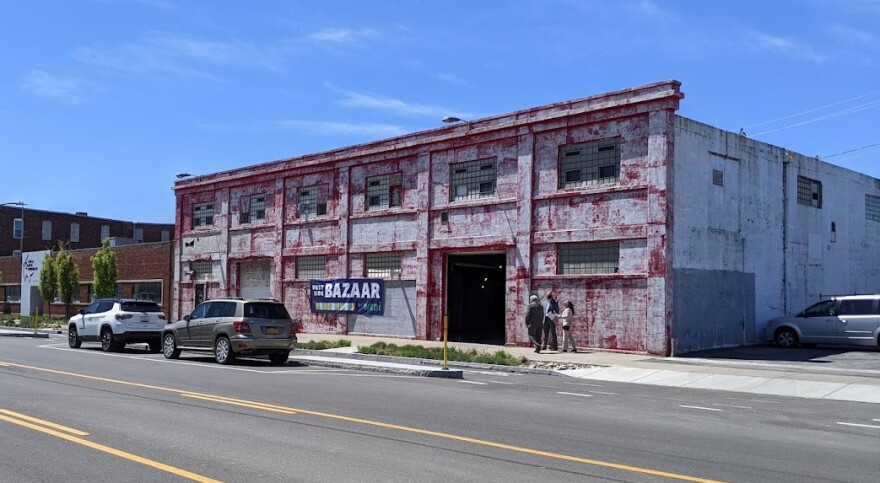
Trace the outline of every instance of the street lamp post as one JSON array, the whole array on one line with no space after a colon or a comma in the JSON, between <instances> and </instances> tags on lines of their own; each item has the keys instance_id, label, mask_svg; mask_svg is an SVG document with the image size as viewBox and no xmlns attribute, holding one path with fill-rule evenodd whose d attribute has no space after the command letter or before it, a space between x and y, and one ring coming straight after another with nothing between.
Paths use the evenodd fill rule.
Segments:
<instances>
[{"instance_id":1,"label":"street lamp post","mask_svg":"<svg viewBox=\"0 0 880 483\"><path fill-rule=\"evenodd\" d=\"M5 206L20 206L21 231L19 241L19 248L20 256L23 256L23 243L25 226L24 225L24 208L27 204L22 201L12 202L4 203L0 204L0 207Z\"/></svg>"}]
</instances>

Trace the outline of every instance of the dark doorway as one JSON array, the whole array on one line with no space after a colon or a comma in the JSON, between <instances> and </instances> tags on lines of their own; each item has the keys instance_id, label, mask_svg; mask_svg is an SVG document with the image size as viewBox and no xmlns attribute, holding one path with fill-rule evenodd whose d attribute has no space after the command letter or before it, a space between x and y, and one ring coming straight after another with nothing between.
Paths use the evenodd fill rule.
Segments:
<instances>
[{"instance_id":1,"label":"dark doorway","mask_svg":"<svg viewBox=\"0 0 880 483\"><path fill-rule=\"evenodd\" d=\"M491 254L489 255L449 255L447 261L447 313L449 317L449 328L448 337L450 341L469 342L502 345L505 341L506 254Z\"/></svg>"}]
</instances>

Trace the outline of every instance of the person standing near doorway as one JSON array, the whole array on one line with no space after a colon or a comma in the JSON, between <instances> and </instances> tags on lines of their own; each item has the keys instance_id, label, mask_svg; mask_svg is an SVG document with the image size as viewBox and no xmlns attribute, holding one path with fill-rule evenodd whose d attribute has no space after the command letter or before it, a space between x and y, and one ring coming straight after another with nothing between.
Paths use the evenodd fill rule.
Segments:
<instances>
[{"instance_id":1,"label":"person standing near doorway","mask_svg":"<svg viewBox=\"0 0 880 483\"><path fill-rule=\"evenodd\" d=\"M562 313L559 318L563 331L563 347L562 352L566 353L570 344L572 353L577 353L576 343L573 337L571 328L572 324L571 325L574 313L573 305L571 301L568 301L563 304L564 308Z\"/></svg>"},{"instance_id":2,"label":"person standing near doorway","mask_svg":"<svg viewBox=\"0 0 880 483\"><path fill-rule=\"evenodd\" d=\"M544 343L543 349L547 349L549 344L550 350L558 351L558 338L556 330L556 322L559 312L559 307L558 303L554 298L551 291L548 291L543 305L544 311L544 323L543 327Z\"/></svg>"},{"instance_id":3,"label":"person standing near doorway","mask_svg":"<svg viewBox=\"0 0 880 483\"><path fill-rule=\"evenodd\" d=\"M543 326L544 314L544 309L538 301L538 295L531 295L529 301L525 322L531 343L534 344L536 353L540 353L541 347L541 334Z\"/></svg>"}]
</instances>

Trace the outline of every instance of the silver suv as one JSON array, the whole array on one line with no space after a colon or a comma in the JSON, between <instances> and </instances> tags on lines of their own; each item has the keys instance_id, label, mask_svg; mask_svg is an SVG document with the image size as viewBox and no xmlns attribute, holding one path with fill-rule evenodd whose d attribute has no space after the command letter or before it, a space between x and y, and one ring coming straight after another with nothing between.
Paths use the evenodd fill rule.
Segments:
<instances>
[{"instance_id":1,"label":"silver suv","mask_svg":"<svg viewBox=\"0 0 880 483\"><path fill-rule=\"evenodd\" d=\"M781 347L793 347L799 344L806 345L825 344L871 346L880 345L880 295L853 295L831 297L815 304L794 316L779 317L769 321L765 330L765 339Z\"/></svg>"},{"instance_id":2,"label":"silver suv","mask_svg":"<svg viewBox=\"0 0 880 483\"><path fill-rule=\"evenodd\" d=\"M148 343L151 352L159 352L161 348L161 336L167 322L161 307L154 301L146 300L113 298L111 299L98 299L69 319L68 330L68 340L70 348L79 348L84 341L99 341L104 352L120 350L128 343Z\"/></svg>"},{"instance_id":3,"label":"silver suv","mask_svg":"<svg viewBox=\"0 0 880 483\"><path fill-rule=\"evenodd\" d=\"M217 362L221 364L231 364L240 356L268 356L273 365L284 364L297 341L291 318L283 304L272 299L252 299L226 298L206 301L198 305L193 312L182 319L166 326L162 336L162 352L167 359L177 359L182 350L212 351Z\"/></svg>"}]
</instances>

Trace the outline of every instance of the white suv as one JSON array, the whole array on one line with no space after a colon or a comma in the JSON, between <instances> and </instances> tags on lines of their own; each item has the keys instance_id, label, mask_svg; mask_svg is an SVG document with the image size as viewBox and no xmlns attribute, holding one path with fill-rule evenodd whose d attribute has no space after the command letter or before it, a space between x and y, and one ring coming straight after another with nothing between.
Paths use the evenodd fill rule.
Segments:
<instances>
[{"instance_id":1,"label":"white suv","mask_svg":"<svg viewBox=\"0 0 880 483\"><path fill-rule=\"evenodd\" d=\"M113 298L95 300L88 307L69 319L68 332L68 340L70 348L79 348L83 341L100 341L102 350L106 352L122 349L127 343L147 343L151 352L161 352L161 336L166 324L166 319L161 307L155 302L147 300Z\"/></svg>"}]
</instances>

